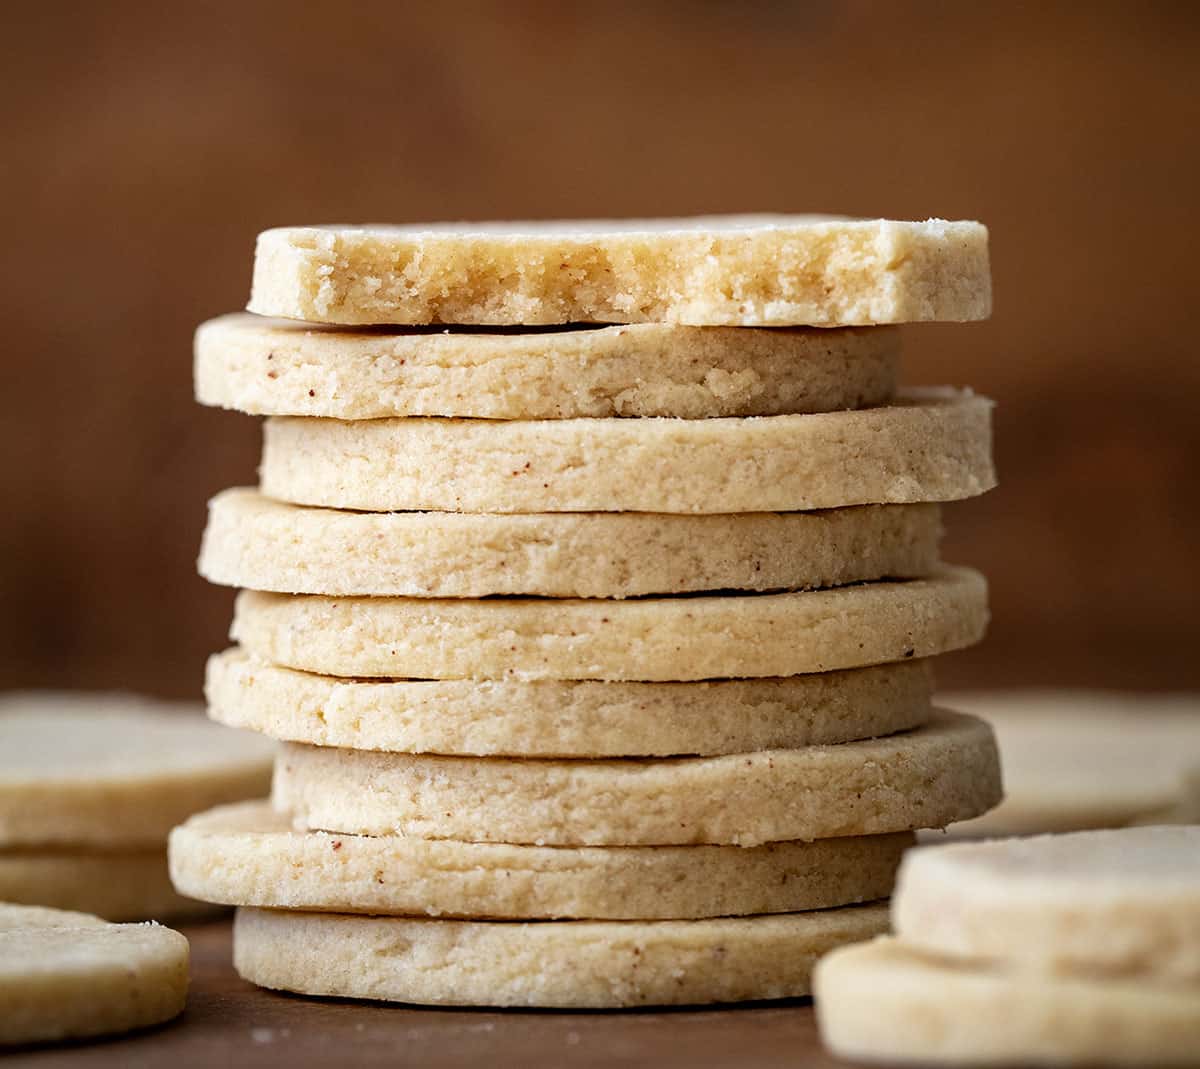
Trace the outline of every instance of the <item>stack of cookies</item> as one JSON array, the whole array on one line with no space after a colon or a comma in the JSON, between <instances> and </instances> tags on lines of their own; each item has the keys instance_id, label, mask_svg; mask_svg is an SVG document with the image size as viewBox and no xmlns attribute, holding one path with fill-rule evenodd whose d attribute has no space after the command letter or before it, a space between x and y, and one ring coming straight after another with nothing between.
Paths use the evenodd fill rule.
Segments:
<instances>
[{"instance_id":1,"label":"stack of cookies","mask_svg":"<svg viewBox=\"0 0 1200 1069\"><path fill-rule=\"evenodd\" d=\"M976 571L939 564L940 503L991 488L990 403L965 391L896 392L897 322L981 319L990 309L986 233L981 225L754 217L616 224L281 229L259 237L251 311L206 323L197 334L196 383L200 401L268 416L259 490L230 490L213 500L199 567L211 581L240 587L231 649L212 658L206 687L212 717L284 740L271 803L215 809L172 834L172 876L185 894L239 906L234 963L245 978L275 989L420 1003L582 1007L718 1002L806 995L818 956L885 930L894 871L915 830L980 815L1001 796L993 736L979 720L932 708L929 658L979 640L986 624L986 583Z\"/></svg>"},{"instance_id":2,"label":"stack of cookies","mask_svg":"<svg viewBox=\"0 0 1200 1069\"><path fill-rule=\"evenodd\" d=\"M890 1063L1014 1065L1196 1066L1200 1047L1200 826L1127 828L921 848L906 856L892 908L897 935L841 950L821 962L816 974L819 1019L826 1044L843 1057Z\"/></svg>"}]
</instances>

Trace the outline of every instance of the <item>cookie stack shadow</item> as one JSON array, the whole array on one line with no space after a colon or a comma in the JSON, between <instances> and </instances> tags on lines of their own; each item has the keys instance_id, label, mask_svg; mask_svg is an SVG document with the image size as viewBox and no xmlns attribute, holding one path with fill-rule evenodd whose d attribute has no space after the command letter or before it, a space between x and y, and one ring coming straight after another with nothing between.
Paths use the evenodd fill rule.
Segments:
<instances>
[{"instance_id":1,"label":"cookie stack shadow","mask_svg":"<svg viewBox=\"0 0 1200 1069\"><path fill-rule=\"evenodd\" d=\"M260 237L252 310L316 323L234 314L200 327L195 378L200 401L267 416L259 489L230 489L212 500L199 569L211 581L240 588L232 633L238 644L209 661L206 691L212 718L283 740L270 802L216 808L174 830L170 854L175 886L192 897L239 906L234 954L239 973L262 986L314 994L458 1005L600 1007L726 1002L806 995L820 955L887 930L887 897L912 832L980 815L1000 799L995 742L981 721L932 707L930 658L978 641L986 624L986 586L979 573L939 562L940 504L991 488L990 403L963 390L897 391L898 328L841 324L982 318L987 309L986 233L978 225L774 221L605 230L448 231L294 230ZM572 326L585 319L638 320L614 326Z\"/></svg>"}]
</instances>

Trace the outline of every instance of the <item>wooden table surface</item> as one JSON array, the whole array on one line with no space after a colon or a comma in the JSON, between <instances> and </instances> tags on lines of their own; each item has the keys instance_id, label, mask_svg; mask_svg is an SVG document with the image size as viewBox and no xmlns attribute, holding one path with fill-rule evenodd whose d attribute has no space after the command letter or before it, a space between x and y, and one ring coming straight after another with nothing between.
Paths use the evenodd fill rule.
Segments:
<instances>
[{"instance_id":1,"label":"wooden table surface","mask_svg":"<svg viewBox=\"0 0 1200 1069\"><path fill-rule=\"evenodd\" d=\"M18 1051L3 1058L5 1065L71 1069L162 1066L178 1069L230 1066L260 1067L442 1066L490 1064L501 1067L653 1065L659 1069L720 1066L831 1069L848 1065L825 1054L819 1041L809 1000L718 1009L612 1012L545 1012L425 1009L347 1000L305 998L261 990L239 979L231 967L230 922L219 922L182 928L192 946L192 986L186 1013L167 1026L111 1040Z\"/></svg>"}]
</instances>

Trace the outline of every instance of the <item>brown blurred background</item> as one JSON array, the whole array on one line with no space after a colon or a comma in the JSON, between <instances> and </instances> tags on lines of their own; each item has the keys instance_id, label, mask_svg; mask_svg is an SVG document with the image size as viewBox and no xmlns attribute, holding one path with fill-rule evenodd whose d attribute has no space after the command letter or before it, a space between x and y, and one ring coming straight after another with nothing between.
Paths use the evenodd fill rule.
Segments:
<instances>
[{"instance_id":1,"label":"brown blurred background","mask_svg":"<svg viewBox=\"0 0 1200 1069\"><path fill-rule=\"evenodd\" d=\"M873 216L979 218L991 226L997 314L989 324L915 327L907 334L910 381L969 383L996 398L1001 490L950 510L949 557L985 568L993 580L994 627L988 644L949 660L942 679L954 685L1040 683L1199 688L1200 356L1197 352L1200 4L830 3L405 4L394 3L42 4L7 8L0 105L5 407L0 436L5 513L0 571L0 686L132 687L172 695L198 694L204 655L223 644L233 597L193 575L206 498L222 486L252 482L258 446L257 420L198 408L190 399L190 333L197 322L245 303L254 233L268 226L294 223L817 210Z\"/></svg>"}]
</instances>

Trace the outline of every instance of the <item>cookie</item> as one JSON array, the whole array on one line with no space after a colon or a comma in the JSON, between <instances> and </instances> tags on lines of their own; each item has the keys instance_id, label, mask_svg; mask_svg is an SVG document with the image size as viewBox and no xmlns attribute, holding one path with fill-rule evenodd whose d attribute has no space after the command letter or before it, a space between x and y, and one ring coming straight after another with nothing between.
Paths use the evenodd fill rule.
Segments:
<instances>
[{"instance_id":1,"label":"cookie","mask_svg":"<svg viewBox=\"0 0 1200 1069\"><path fill-rule=\"evenodd\" d=\"M349 331L237 313L202 324L195 337L195 390L199 402L259 415L315 416L351 420L411 416L439 416L502 419L556 419L580 417L661 417L700 418L836 411L885 403L894 393L900 338L895 328L829 330L709 328L651 324L518 332Z\"/></svg>"},{"instance_id":2,"label":"cookie","mask_svg":"<svg viewBox=\"0 0 1200 1069\"><path fill-rule=\"evenodd\" d=\"M29 692L0 697L0 847L64 845L110 848L149 846L162 847L171 828L193 813L219 804L262 795L268 789L274 745L247 733L233 732L206 721L194 707L152 702L129 695Z\"/></svg>"},{"instance_id":3,"label":"cookie","mask_svg":"<svg viewBox=\"0 0 1200 1069\"><path fill-rule=\"evenodd\" d=\"M209 659L206 684L210 716L227 725L253 730L277 739L353 749L486 756L569 757L708 755L836 743L889 734L919 726L928 720L933 680L927 662L914 660L853 670L770 679L683 683L653 683L538 680L355 681L281 668L232 648Z\"/></svg>"},{"instance_id":4,"label":"cookie","mask_svg":"<svg viewBox=\"0 0 1200 1069\"><path fill-rule=\"evenodd\" d=\"M234 931L234 966L243 979L265 987L313 995L361 998L433 1005L590 1009L731 1002L795 997L808 994L813 963L831 949L877 935L888 927L887 906L878 904L798 913L704 920L495 922L365 916L239 909Z\"/></svg>"},{"instance_id":5,"label":"cookie","mask_svg":"<svg viewBox=\"0 0 1200 1069\"><path fill-rule=\"evenodd\" d=\"M63 848L55 850L34 849L0 850L0 901L90 913L114 922L153 920L164 922L200 919L218 912L211 905L179 895L171 884L165 849L112 850L88 852Z\"/></svg>"},{"instance_id":6,"label":"cookie","mask_svg":"<svg viewBox=\"0 0 1200 1069\"><path fill-rule=\"evenodd\" d=\"M34 907L0 904L0 1044L24 1044L111 1034L154 1025L176 1016L183 1010L188 986L188 942L181 934L157 925L114 925L87 914Z\"/></svg>"},{"instance_id":7,"label":"cookie","mask_svg":"<svg viewBox=\"0 0 1200 1069\"><path fill-rule=\"evenodd\" d=\"M260 487L267 496L298 504L365 511L731 513L804 511L867 504L897 504L956 500L980 494L996 485L991 456L991 401L959 390L906 391L891 405L859 411L733 419L479 421L430 418L353 421L276 417L266 420Z\"/></svg>"},{"instance_id":8,"label":"cookie","mask_svg":"<svg viewBox=\"0 0 1200 1069\"><path fill-rule=\"evenodd\" d=\"M1093 1066L1195 1066L1200 1043L1200 990L1195 986L1154 983L1142 978L1052 976L994 965L973 964L927 955L892 937L834 951L819 962L814 979L817 1018L824 1043L839 1057L867 1062L1005 1066L1050 1065Z\"/></svg>"},{"instance_id":9,"label":"cookie","mask_svg":"<svg viewBox=\"0 0 1200 1069\"><path fill-rule=\"evenodd\" d=\"M173 879L181 891L210 902L288 909L374 914L517 919L682 919L800 911L841 906L884 898L890 893L897 865L913 836L902 834L779 843L750 848L714 846L562 848L432 840L406 836L358 836L292 830L289 819L262 803L240 803L196 816L172 832L170 852Z\"/></svg>"},{"instance_id":10,"label":"cookie","mask_svg":"<svg viewBox=\"0 0 1200 1069\"><path fill-rule=\"evenodd\" d=\"M1189 695L1133 695L1094 691L1016 691L954 695L946 700L988 720L994 726L1004 762L1006 801L981 820L958 826L956 833L978 836L1005 835L1115 827L1158 817L1179 804L1182 778L1188 766L1200 764L1200 701Z\"/></svg>"},{"instance_id":11,"label":"cookie","mask_svg":"<svg viewBox=\"0 0 1200 1069\"><path fill-rule=\"evenodd\" d=\"M1131 828L926 847L907 855L893 902L893 920L897 934L911 945L944 955L993 959L1045 971L1151 975L1175 982L1200 985L1200 826Z\"/></svg>"},{"instance_id":12,"label":"cookie","mask_svg":"<svg viewBox=\"0 0 1200 1069\"><path fill-rule=\"evenodd\" d=\"M806 324L822 327L986 318L991 306L986 228L976 222L859 220L823 216L749 215L646 220L291 227L264 231L257 241L250 312L338 324L519 324L668 322L746 327Z\"/></svg>"},{"instance_id":13,"label":"cookie","mask_svg":"<svg viewBox=\"0 0 1200 1069\"><path fill-rule=\"evenodd\" d=\"M887 738L792 750L780 749L715 757L654 760L565 760L485 759L369 752L285 744L277 761L273 790L276 808L293 814L296 827L351 833L542 845L647 845L707 843L754 846L765 842L879 834L947 824L983 813L1001 797L999 767L992 734L983 721L937 710L932 720L921 728Z\"/></svg>"},{"instance_id":14,"label":"cookie","mask_svg":"<svg viewBox=\"0 0 1200 1069\"><path fill-rule=\"evenodd\" d=\"M796 593L634 599L623 601L525 599L480 599L335 598L244 591L238 596L231 636L249 652L279 665L336 676L420 679L575 679L673 681L798 675L924 657L967 646L981 638L987 623L987 591L984 577L971 569L942 566L929 578Z\"/></svg>"},{"instance_id":15,"label":"cookie","mask_svg":"<svg viewBox=\"0 0 1200 1069\"><path fill-rule=\"evenodd\" d=\"M494 595L609 598L719 590L795 590L827 587L887 577L906 578L929 574L937 564L941 525L937 505L877 506L813 513L752 513L726 516L637 513L546 514L356 513L286 505L247 489L226 490L211 501L199 562L200 574L215 583L283 593L433 597L483 597Z\"/></svg>"}]
</instances>

